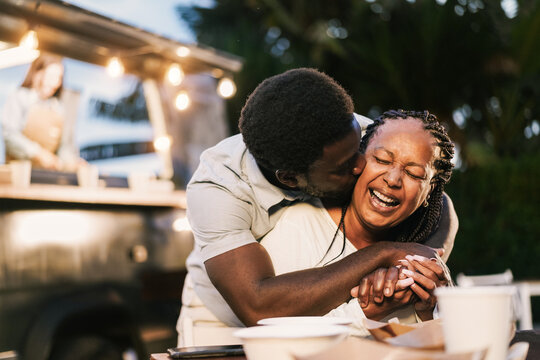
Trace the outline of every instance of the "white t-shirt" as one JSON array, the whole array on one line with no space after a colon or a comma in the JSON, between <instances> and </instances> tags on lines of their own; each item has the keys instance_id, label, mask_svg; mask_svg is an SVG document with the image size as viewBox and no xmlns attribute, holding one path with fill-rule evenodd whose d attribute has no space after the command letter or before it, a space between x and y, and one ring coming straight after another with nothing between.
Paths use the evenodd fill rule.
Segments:
<instances>
[{"instance_id":1,"label":"white t-shirt","mask_svg":"<svg viewBox=\"0 0 540 360\"><path fill-rule=\"evenodd\" d=\"M344 239L341 231L336 232L337 226L318 198L310 202L300 203L287 208L273 230L268 233L260 242L271 256L276 275L322 266L340 260L356 251L355 247L348 239ZM353 298L330 312L326 316L346 317L351 319L357 330L357 335L369 335L362 322L365 316L357 299ZM417 322L413 306L407 306L381 320L384 321L393 317L398 317L401 323Z\"/></svg>"}]
</instances>

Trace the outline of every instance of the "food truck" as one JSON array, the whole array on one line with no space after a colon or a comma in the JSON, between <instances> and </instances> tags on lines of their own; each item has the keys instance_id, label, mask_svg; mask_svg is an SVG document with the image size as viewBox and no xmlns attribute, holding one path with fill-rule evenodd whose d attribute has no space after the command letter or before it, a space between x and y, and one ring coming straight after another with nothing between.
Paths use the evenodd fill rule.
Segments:
<instances>
[{"instance_id":1,"label":"food truck","mask_svg":"<svg viewBox=\"0 0 540 360\"><path fill-rule=\"evenodd\" d=\"M30 62L42 52L64 56L65 76L63 99L66 108L64 130L74 129L80 156L97 171L97 181L89 184L77 172L31 169L29 184L14 178L14 164L0 165L0 359L145 359L151 353L176 344L175 322L179 313L185 260L191 249L193 240L185 214L185 185L198 160L201 151L227 135L223 98L234 94L233 75L243 66L240 58L197 44L184 44L61 1L47 0L1 0L0 5L0 88L19 85Z\"/></svg>"}]
</instances>

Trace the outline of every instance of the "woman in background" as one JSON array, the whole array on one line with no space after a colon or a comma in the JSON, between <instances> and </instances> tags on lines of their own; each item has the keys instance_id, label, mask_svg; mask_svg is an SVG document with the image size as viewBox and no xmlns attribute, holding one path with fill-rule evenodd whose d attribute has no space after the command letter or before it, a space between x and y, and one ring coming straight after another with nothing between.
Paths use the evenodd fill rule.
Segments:
<instances>
[{"instance_id":1,"label":"woman in background","mask_svg":"<svg viewBox=\"0 0 540 360\"><path fill-rule=\"evenodd\" d=\"M79 158L77 150L73 144L72 135L64 130L64 110L59 99L62 92L64 69L61 57L48 54L43 54L33 61L20 88L8 97L2 111L2 119L3 135L5 143L6 159L26 159L31 160L34 167L58 171L74 171L79 164L84 161Z\"/></svg>"}]
</instances>

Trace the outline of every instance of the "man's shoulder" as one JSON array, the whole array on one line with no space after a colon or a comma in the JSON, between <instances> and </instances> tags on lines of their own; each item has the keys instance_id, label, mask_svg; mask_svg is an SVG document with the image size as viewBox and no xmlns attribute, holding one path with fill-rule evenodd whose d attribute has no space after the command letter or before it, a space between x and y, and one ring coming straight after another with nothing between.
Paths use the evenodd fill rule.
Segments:
<instances>
[{"instance_id":1,"label":"man's shoulder","mask_svg":"<svg viewBox=\"0 0 540 360\"><path fill-rule=\"evenodd\" d=\"M238 151L245 151L246 147L241 134L238 134L225 138L215 145L205 150L202 154L202 156L209 157L214 157L218 156L231 157Z\"/></svg>"},{"instance_id":2,"label":"man's shoulder","mask_svg":"<svg viewBox=\"0 0 540 360\"><path fill-rule=\"evenodd\" d=\"M216 145L204 151L201 156L199 165L192 177L190 184L198 182L219 181L223 180L230 176L238 177L242 171L242 165L243 159L248 153L240 133L223 140Z\"/></svg>"},{"instance_id":3,"label":"man's shoulder","mask_svg":"<svg viewBox=\"0 0 540 360\"><path fill-rule=\"evenodd\" d=\"M199 194L204 193L203 197L207 197L210 190L215 190L220 193L223 191L234 197L244 201L253 201L254 195L254 185L261 182L262 175L256 165L252 156L247 149L240 134L225 139L213 147L206 150L201 156L199 165L188 184L187 189L188 195Z\"/></svg>"},{"instance_id":4,"label":"man's shoulder","mask_svg":"<svg viewBox=\"0 0 540 360\"><path fill-rule=\"evenodd\" d=\"M373 124L373 120L369 118L362 115L356 114L358 113L353 113L355 119L358 123L360 125L362 137L363 135L364 137L366 129L372 122Z\"/></svg>"},{"instance_id":5,"label":"man's shoulder","mask_svg":"<svg viewBox=\"0 0 540 360\"><path fill-rule=\"evenodd\" d=\"M293 204L295 205L290 206L284 211L280 221L287 223L301 225L302 227L307 225L311 225L320 223L325 217L326 211L319 198L312 198L308 201L304 201Z\"/></svg>"},{"instance_id":6,"label":"man's shoulder","mask_svg":"<svg viewBox=\"0 0 540 360\"><path fill-rule=\"evenodd\" d=\"M353 113L355 119L361 127L363 131L369 124L373 123L373 120L365 116L355 113Z\"/></svg>"}]
</instances>

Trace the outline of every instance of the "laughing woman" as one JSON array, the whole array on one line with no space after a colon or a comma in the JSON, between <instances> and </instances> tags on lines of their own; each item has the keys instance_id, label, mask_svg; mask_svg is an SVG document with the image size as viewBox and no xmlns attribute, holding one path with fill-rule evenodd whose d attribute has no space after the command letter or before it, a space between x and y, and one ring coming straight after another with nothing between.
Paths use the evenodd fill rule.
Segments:
<instances>
[{"instance_id":1,"label":"laughing woman","mask_svg":"<svg viewBox=\"0 0 540 360\"><path fill-rule=\"evenodd\" d=\"M319 201L298 204L287 209L276 226L261 242L271 257L276 275L325 265L344 258L354 252L381 241L414 242L445 250L443 260L447 259L450 254L457 229L457 219L453 219L445 239L429 237L439 225L442 207L449 206L450 199L442 193L451 176L454 147L447 134L434 115L427 112L399 111L387 111L368 127L359 148L366 158L366 167L356 183L350 203L342 208L327 208ZM360 296L332 311L329 315L353 317L359 319L366 317L379 320L395 316L411 320L430 318L434 305L433 288L447 284L443 264L417 257L408 259L390 269L381 269L375 273L373 282L383 284L393 276L394 282L399 277L398 288L391 287L383 296L370 296L369 287L360 286ZM352 292L357 295L358 289Z\"/></svg>"}]
</instances>

